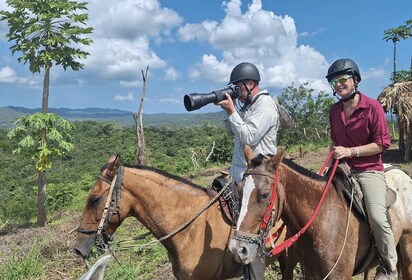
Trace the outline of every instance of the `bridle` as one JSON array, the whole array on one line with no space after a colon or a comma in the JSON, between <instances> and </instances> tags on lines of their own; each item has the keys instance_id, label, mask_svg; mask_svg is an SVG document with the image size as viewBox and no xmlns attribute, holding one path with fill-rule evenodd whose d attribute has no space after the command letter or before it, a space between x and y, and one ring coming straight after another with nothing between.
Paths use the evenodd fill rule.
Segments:
<instances>
[{"instance_id":1,"label":"bridle","mask_svg":"<svg viewBox=\"0 0 412 280\"><path fill-rule=\"evenodd\" d=\"M259 226L259 233L257 234L250 233L239 231L235 231L234 239L241 241L245 241L249 243L255 243L264 248L263 243L264 245L265 239L275 222L275 218L273 215L275 208L275 203L277 200L277 205L279 209L279 201L277 198L277 190L279 179L278 171L277 168L274 177L272 172L249 170L244 173L244 177L251 175L256 175L268 177L274 181L269 202ZM280 215L277 215L276 219L277 221ZM277 233L279 235L281 234Z\"/></svg>"},{"instance_id":2,"label":"bridle","mask_svg":"<svg viewBox=\"0 0 412 280\"><path fill-rule=\"evenodd\" d=\"M270 257L278 254L293 245L298 240L300 236L304 234L308 228L313 222L323 202L331 184L333 178L339 162L339 160L335 159L327 182L317 205L312 215L309 220L303 228L295 234L284 241L280 244L274 247L268 253L265 249L264 243L267 235L273 225L274 219L272 216L274 203L277 197L278 175L278 169L276 169L275 178L268 172L246 171L244 176L247 175L260 175L267 176L274 179L274 184L272 189L272 193L270 201L259 227L259 234L247 233L236 230L233 238L240 241L245 241L253 244L257 244L261 247L263 254ZM324 164L318 174L322 174L325 169L326 165L333 156L333 151L331 151L328 156ZM273 236L279 236L284 227L283 224ZM277 216L279 217L279 212Z\"/></svg>"},{"instance_id":3,"label":"bridle","mask_svg":"<svg viewBox=\"0 0 412 280\"><path fill-rule=\"evenodd\" d=\"M105 240L110 240L111 238L107 231L108 226L111 221L114 214L117 215L120 221L120 206L121 190L124 174L124 167L120 166L117 173L112 180L100 174L96 177L106 183L110 186L109 191L103 212L98 226L96 230L91 230L78 227L77 232L88 235L96 234L95 245L100 248L104 248L106 243Z\"/></svg>"}]
</instances>

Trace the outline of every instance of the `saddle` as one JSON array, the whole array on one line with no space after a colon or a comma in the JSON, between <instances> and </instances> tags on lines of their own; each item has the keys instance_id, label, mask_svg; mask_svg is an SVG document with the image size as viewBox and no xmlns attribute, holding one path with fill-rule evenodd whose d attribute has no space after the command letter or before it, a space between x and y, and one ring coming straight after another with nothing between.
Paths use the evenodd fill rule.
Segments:
<instances>
[{"instance_id":1,"label":"saddle","mask_svg":"<svg viewBox=\"0 0 412 280\"><path fill-rule=\"evenodd\" d=\"M333 183L338 193L342 193L348 203L352 202L352 206L354 213L364 220L364 222L368 223L367 214L365 210L363 200L363 196L359 181L357 180L352 171L350 166L345 162L341 162L338 166L335 174L333 178ZM354 275L358 274L366 270L369 265L374 259L377 254L379 259L379 255L375 247L374 240L372 237L370 246L366 256L364 260L359 267L355 268ZM389 188L388 187L386 198L386 207L388 208L396 202L397 195L395 191ZM385 167L384 172L388 171L396 167L391 166Z\"/></svg>"},{"instance_id":2,"label":"saddle","mask_svg":"<svg viewBox=\"0 0 412 280\"><path fill-rule=\"evenodd\" d=\"M366 220L366 213L364 207L363 200L363 196L359 182L353 174L350 166L345 162L341 162L338 166L335 174L333 180L334 185L339 193L342 192L349 203L353 199L353 204L354 211ZM397 196L395 191L389 188L388 187L386 198L386 207L388 208L395 203ZM396 167L389 166L384 169L384 173ZM352 197L352 190L353 192L353 198Z\"/></svg>"},{"instance_id":3,"label":"saddle","mask_svg":"<svg viewBox=\"0 0 412 280\"><path fill-rule=\"evenodd\" d=\"M215 191L220 192L225 186L229 185L228 187L218 199L219 203L219 210L223 212L224 216L230 221L232 225L236 225L236 222L239 215L239 202L237 189L235 183L231 181L231 176L225 171L220 171L221 175L215 178L212 183L212 187Z\"/></svg>"}]
</instances>

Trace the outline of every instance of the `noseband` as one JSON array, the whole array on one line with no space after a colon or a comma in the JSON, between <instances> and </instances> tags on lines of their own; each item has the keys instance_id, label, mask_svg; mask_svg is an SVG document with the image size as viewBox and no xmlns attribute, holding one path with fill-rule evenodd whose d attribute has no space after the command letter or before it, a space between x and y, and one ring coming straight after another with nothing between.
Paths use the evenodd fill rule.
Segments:
<instances>
[{"instance_id":1,"label":"noseband","mask_svg":"<svg viewBox=\"0 0 412 280\"><path fill-rule=\"evenodd\" d=\"M107 231L108 226L112 219L114 213L117 215L120 221L120 206L121 188L124 175L124 167L120 166L116 175L112 180L100 174L97 178L101 180L110 185L109 191L103 212L99 224L98 228L95 230L90 230L78 227L77 232L82 233L88 235L96 234L96 245L103 247L105 243L104 240L110 240L110 236Z\"/></svg>"}]
</instances>

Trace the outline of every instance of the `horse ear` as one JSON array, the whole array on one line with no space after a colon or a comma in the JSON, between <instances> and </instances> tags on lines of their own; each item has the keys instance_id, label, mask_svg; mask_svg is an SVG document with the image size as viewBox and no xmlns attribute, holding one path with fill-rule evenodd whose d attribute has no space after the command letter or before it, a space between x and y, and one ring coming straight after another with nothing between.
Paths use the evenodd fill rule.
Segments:
<instances>
[{"instance_id":1,"label":"horse ear","mask_svg":"<svg viewBox=\"0 0 412 280\"><path fill-rule=\"evenodd\" d=\"M117 172L117 171L120 166L120 155L118 154L112 154L108 160L107 165L108 163L107 171L109 176L113 177Z\"/></svg>"},{"instance_id":2,"label":"horse ear","mask_svg":"<svg viewBox=\"0 0 412 280\"><path fill-rule=\"evenodd\" d=\"M252 148L248 145L244 145L244 152L245 158L248 164L250 164L250 163L253 158L253 153Z\"/></svg>"},{"instance_id":3,"label":"horse ear","mask_svg":"<svg viewBox=\"0 0 412 280\"><path fill-rule=\"evenodd\" d=\"M275 170L272 171L275 171L279 166L281 162L286 155L286 148L280 148L277 153L277 154L272 157L269 162L270 166Z\"/></svg>"}]
</instances>

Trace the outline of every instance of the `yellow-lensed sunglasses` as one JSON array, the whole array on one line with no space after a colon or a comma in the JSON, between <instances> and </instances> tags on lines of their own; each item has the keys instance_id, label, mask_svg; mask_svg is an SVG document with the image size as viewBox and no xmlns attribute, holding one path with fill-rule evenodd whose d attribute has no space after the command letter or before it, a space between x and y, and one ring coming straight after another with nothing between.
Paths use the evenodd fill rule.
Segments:
<instances>
[{"instance_id":1,"label":"yellow-lensed sunglasses","mask_svg":"<svg viewBox=\"0 0 412 280\"><path fill-rule=\"evenodd\" d=\"M334 79L333 79L329 82L330 84L333 88L339 83L343 84L344 83L349 79L353 77L350 75L345 75L338 78Z\"/></svg>"}]
</instances>

